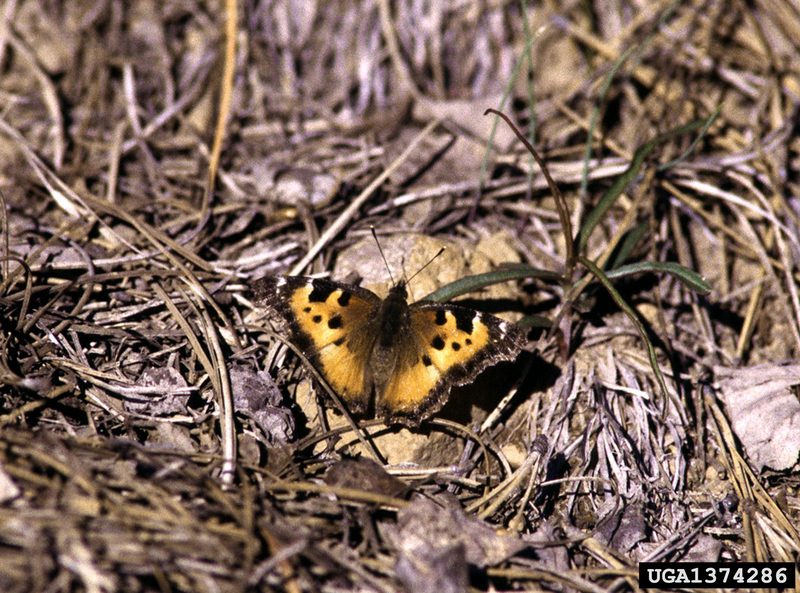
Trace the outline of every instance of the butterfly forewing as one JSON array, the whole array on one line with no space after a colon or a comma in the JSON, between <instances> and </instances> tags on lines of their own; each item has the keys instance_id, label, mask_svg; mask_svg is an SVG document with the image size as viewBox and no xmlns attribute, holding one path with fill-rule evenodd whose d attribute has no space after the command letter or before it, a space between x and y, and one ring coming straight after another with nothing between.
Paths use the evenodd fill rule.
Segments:
<instances>
[{"instance_id":1,"label":"butterfly forewing","mask_svg":"<svg viewBox=\"0 0 800 593\"><path fill-rule=\"evenodd\" d=\"M255 286L256 295L267 307L276 312L289 324L290 339L310 360L338 395L347 402L352 411L359 412L368 408L372 387L368 366L371 351L377 334L376 315L382 299L366 289L321 279L288 276L262 278Z\"/></svg>"},{"instance_id":2,"label":"butterfly forewing","mask_svg":"<svg viewBox=\"0 0 800 593\"><path fill-rule=\"evenodd\" d=\"M451 386L470 382L485 368L502 360L513 360L519 353L524 343L523 335L516 327L493 316L453 305L418 303L410 306L410 335L403 337L399 346L394 373L378 397L378 410L391 419L413 422L438 410L444 404Z\"/></svg>"}]
</instances>

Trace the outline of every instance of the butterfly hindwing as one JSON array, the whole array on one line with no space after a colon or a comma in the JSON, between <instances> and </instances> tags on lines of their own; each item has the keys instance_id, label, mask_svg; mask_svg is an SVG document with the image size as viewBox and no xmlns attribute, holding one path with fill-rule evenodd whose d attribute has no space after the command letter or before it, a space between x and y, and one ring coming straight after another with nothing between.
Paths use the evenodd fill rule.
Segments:
<instances>
[{"instance_id":1,"label":"butterfly hindwing","mask_svg":"<svg viewBox=\"0 0 800 593\"><path fill-rule=\"evenodd\" d=\"M470 382L484 369L502 360L513 360L519 353L524 343L522 332L515 326L496 317L459 306L427 303L416 303L410 306L410 332L399 345L394 373L377 397L378 410L392 420L414 423L439 409L444 403L452 385L460 385Z\"/></svg>"},{"instance_id":2,"label":"butterfly hindwing","mask_svg":"<svg viewBox=\"0 0 800 593\"><path fill-rule=\"evenodd\" d=\"M368 364L376 334L376 314L382 300L367 289L326 280L295 276L269 276L259 280L255 287L256 296L270 309L278 313L287 323L291 333L290 340L306 355L332 388L347 404L352 411L361 412L367 408L371 396L372 386Z\"/></svg>"}]
</instances>

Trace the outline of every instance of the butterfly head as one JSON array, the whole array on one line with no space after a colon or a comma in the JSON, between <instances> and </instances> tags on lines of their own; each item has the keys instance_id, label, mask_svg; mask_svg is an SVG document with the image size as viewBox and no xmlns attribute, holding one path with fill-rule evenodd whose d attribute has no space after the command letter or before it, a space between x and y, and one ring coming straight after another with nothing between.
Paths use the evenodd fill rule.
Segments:
<instances>
[{"instance_id":1,"label":"butterfly head","mask_svg":"<svg viewBox=\"0 0 800 593\"><path fill-rule=\"evenodd\" d=\"M399 300L406 301L408 297L407 284L405 280L401 280L393 285L389 291L386 299L395 299Z\"/></svg>"}]
</instances>

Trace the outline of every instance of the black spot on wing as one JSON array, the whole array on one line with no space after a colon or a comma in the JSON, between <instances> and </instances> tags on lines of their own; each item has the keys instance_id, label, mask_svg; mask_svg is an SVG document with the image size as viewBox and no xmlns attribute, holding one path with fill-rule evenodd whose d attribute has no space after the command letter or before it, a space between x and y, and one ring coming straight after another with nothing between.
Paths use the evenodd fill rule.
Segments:
<instances>
[{"instance_id":1,"label":"black spot on wing","mask_svg":"<svg viewBox=\"0 0 800 593\"><path fill-rule=\"evenodd\" d=\"M343 326L342 317L338 315L334 315L329 319L327 324L330 329L337 329Z\"/></svg>"},{"instance_id":2,"label":"black spot on wing","mask_svg":"<svg viewBox=\"0 0 800 593\"><path fill-rule=\"evenodd\" d=\"M325 302L327 299L336 289L335 285L331 284L332 283L314 279L316 280L312 280L312 290L309 295L309 302Z\"/></svg>"},{"instance_id":3,"label":"black spot on wing","mask_svg":"<svg viewBox=\"0 0 800 593\"><path fill-rule=\"evenodd\" d=\"M456 320L456 325L457 329L468 334L473 334L473 318L477 315L473 311L466 309L454 309L450 311L454 316Z\"/></svg>"},{"instance_id":4,"label":"black spot on wing","mask_svg":"<svg viewBox=\"0 0 800 593\"><path fill-rule=\"evenodd\" d=\"M445 310L440 309L436 311L435 322L438 325L445 325L447 321L447 318Z\"/></svg>"},{"instance_id":5,"label":"black spot on wing","mask_svg":"<svg viewBox=\"0 0 800 593\"><path fill-rule=\"evenodd\" d=\"M465 341L466 345L472 345L472 340L470 338L466 338Z\"/></svg>"},{"instance_id":6,"label":"black spot on wing","mask_svg":"<svg viewBox=\"0 0 800 593\"><path fill-rule=\"evenodd\" d=\"M428 355L426 354L425 353L422 357L422 361L425 366L430 366L432 365L432 361Z\"/></svg>"},{"instance_id":7,"label":"black spot on wing","mask_svg":"<svg viewBox=\"0 0 800 593\"><path fill-rule=\"evenodd\" d=\"M315 315L312 317L312 321L315 323L320 323L322 320L322 316L320 315Z\"/></svg>"},{"instance_id":8,"label":"black spot on wing","mask_svg":"<svg viewBox=\"0 0 800 593\"><path fill-rule=\"evenodd\" d=\"M336 302L343 307L348 307L351 297L351 293L347 291L342 291Z\"/></svg>"},{"instance_id":9,"label":"black spot on wing","mask_svg":"<svg viewBox=\"0 0 800 593\"><path fill-rule=\"evenodd\" d=\"M460 350L461 346L460 343L456 342L452 342L451 346L454 351L456 351Z\"/></svg>"},{"instance_id":10,"label":"black spot on wing","mask_svg":"<svg viewBox=\"0 0 800 593\"><path fill-rule=\"evenodd\" d=\"M337 339L332 343L336 346L340 346L345 343L346 338L343 336Z\"/></svg>"},{"instance_id":11,"label":"black spot on wing","mask_svg":"<svg viewBox=\"0 0 800 593\"><path fill-rule=\"evenodd\" d=\"M312 310L313 309L309 306L307 306L302 310L306 313L310 313Z\"/></svg>"},{"instance_id":12,"label":"black spot on wing","mask_svg":"<svg viewBox=\"0 0 800 593\"><path fill-rule=\"evenodd\" d=\"M445 343L441 337L437 335L431 342L431 346L437 350L441 350L445 348Z\"/></svg>"}]
</instances>

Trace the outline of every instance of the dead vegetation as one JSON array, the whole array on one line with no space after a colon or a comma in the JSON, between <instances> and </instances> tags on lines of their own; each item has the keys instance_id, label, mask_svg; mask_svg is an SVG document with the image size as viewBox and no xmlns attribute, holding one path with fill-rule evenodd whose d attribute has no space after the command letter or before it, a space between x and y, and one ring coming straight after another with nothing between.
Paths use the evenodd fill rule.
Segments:
<instances>
[{"instance_id":1,"label":"dead vegetation","mask_svg":"<svg viewBox=\"0 0 800 593\"><path fill-rule=\"evenodd\" d=\"M793 1L632 3L420 2L382 0L224 3L6 0L0 30L0 186L3 208L0 337L0 591L297 591L634 590L639 560L791 561L800 550L799 404L800 352L798 125L800 9ZM385 239L394 266L432 238L458 246L459 256L428 278L433 287L513 261L518 279L469 296L484 311L511 311L533 323L530 354L453 395L443 414L412 433L360 418L391 476L336 413L319 414L304 369L280 346L247 287L266 273L327 272L385 280L384 265L362 246L371 224ZM511 116L537 149L565 200L576 249L570 258L563 217L540 169L504 123L482 113L491 106ZM700 285L689 271L701 273L713 290L704 296ZM591 270L606 270L612 294Z\"/></svg>"}]
</instances>

